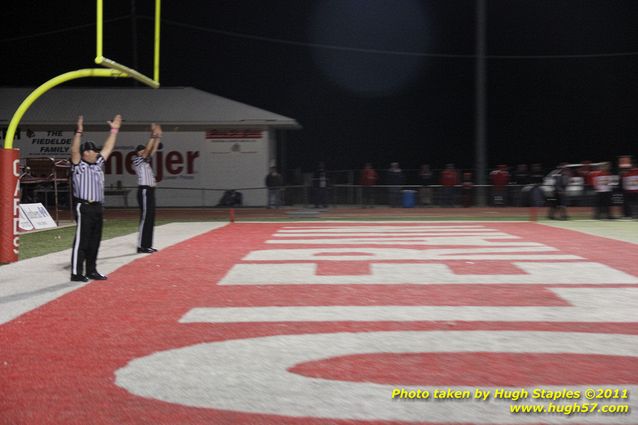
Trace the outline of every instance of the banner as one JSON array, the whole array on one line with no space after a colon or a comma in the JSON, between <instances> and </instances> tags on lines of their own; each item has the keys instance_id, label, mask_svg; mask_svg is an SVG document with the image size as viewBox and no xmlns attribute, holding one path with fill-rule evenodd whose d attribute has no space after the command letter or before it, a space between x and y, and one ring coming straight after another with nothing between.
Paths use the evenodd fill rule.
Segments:
<instances>
[{"instance_id":1,"label":"banner","mask_svg":"<svg viewBox=\"0 0 638 425\"><path fill-rule=\"evenodd\" d=\"M34 229L44 229L57 227L57 225L50 215L45 207L40 203L33 203L29 204L21 204L20 209L24 216L28 221ZM21 221L20 227L23 228Z\"/></svg>"}]
</instances>

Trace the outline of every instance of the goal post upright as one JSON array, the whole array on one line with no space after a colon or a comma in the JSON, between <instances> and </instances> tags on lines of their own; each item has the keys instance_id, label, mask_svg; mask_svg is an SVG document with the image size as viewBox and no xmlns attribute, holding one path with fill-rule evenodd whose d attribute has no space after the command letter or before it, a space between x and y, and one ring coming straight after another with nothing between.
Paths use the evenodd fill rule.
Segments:
<instances>
[{"instance_id":1,"label":"goal post upright","mask_svg":"<svg viewBox=\"0 0 638 425\"><path fill-rule=\"evenodd\" d=\"M154 75L153 79L159 84L160 48L160 40L161 18L161 0L156 0L155 4L154 29L154 62L153 67L154 71L153 75Z\"/></svg>"}]
</instances>

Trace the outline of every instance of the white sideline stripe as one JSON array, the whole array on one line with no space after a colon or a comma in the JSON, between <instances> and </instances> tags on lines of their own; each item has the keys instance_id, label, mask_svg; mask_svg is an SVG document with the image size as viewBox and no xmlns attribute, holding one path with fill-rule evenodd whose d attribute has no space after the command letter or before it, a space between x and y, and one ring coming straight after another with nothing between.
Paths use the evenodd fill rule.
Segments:
<instances>
[{"instance_id":1,"label":"white sideline stripe","mask_svg":"<svg viewBox=\"0 0 638 425\"><path fill-rule=\"evenodd\" d=\"M593 289L581 288L553 288L552 291L569 302L573 306L563 307L541 307L537 306L521 307L487 307L377 306L319 306L297 307L243 307L193 308L178 321L182 323L241 323L264 322L336 322L351 321L355 322L388 321L398 322L431 321L548 322L577 322L634 323L638 322L638 289L628 288Z\"/></svg>"},{"instance_id":2,"label":"white sideline stripe","mask_svg":"<svg viewBox=\"0 0 638 425\"><path fill-rule=\"evenodd\" d=\"M600 263L588 262L511 262L525 274L456 274L445 264L424 264L406 263L400 264L376 263L370 264L370 274L358 275L317 275L317 263L263 264L237 264L219 281L219 285L275 285L298 284L302 285L317 284L335 285L340 284L386 284L390 285L411 284L586 284L638 284L638 278Z\"/></svg>"}]
</instances>

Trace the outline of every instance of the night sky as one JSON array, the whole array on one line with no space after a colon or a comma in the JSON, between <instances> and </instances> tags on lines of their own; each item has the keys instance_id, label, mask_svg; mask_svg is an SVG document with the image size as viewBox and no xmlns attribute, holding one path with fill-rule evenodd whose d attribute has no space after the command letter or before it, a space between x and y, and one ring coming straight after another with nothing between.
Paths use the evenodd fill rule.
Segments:
<instances>
[{"instance_id":1,"label":"night sky","mask_svg":"<svg viewBox=\"0 0 638 425\"><path fill-rule=\"evenodd\" d=\"M164 1L160 81L163 86L191 86L296 119L305 129L286 133L286 166L310 171L318 160L324 160L328 169L358 168L369 160L378 168L386 168L390 161L400 161L402 168L415 168L426 162L437 168L450 161L465 169L474 165L475 2L471 0L227 0ZM488 165L540 162L549 167L561 161L612 160L619 154L635 154L638 129L638 0L487 0L488 8L488 98L487 121ZM95 6L93 1L24 1L2 11L3 25L0 29L1 86L37 86L54 76L74 69L92 67L95 53ZM105 0L105 34L105 55L127 65L135 64L132 33L131 0ZM152 75L152 0L136 0L138 69ZM133 85L130 80L83 79L66 85Z\"/></svg>"}]
</instances>

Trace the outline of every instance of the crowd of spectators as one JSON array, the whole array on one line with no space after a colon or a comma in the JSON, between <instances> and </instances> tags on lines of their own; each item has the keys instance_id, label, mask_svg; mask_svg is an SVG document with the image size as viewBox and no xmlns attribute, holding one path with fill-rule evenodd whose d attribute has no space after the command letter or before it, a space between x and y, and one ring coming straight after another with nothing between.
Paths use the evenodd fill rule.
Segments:
<instances>
[{"instance_id":1,"label":"crowd of spectators","mask_svg":"<svg viewBox=\"0 0 638 425\"><path fill-rule=\"evenodd\" d=\"M622 157L627 158L613 169L608 162L593 163L587 160L574 164L563 163L546 170L540 163L514 165L499 164L492 168L486 178L486 185L478 186L472 170L459 169L452 163L447 163L443 169L437 170L425 163L416 170L403 170L398 162L391 162L387 168L375 169L372 163L366 163L355 180L350 183L360 187L361 207L368 208L376 204L386 204L393 207L402 207L404 190L409 189L414 192L417 206L468 207L475 205L477 193L481 193L488 206L497 207L548 206L548 218L567 219L569 206L592 206L594 218L614 218L610 209L610 205L622 205L622 216L638 218L638 170L629 157ZM329 189L334 182L322 161L312 175L312 201L317 208L327 207Z\"/></svg>"}]
</instances>

